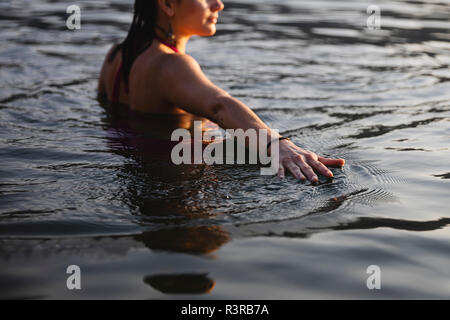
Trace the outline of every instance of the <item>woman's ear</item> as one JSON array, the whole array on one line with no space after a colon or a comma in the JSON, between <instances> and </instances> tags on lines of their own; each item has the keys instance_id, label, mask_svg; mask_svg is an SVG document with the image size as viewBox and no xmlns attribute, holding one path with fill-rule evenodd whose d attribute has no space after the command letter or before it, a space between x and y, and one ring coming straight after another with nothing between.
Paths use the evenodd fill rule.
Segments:
<instances>
[{"instance_id":1,"label":"woman's ear","mask_svg":"<svg viewBox=\"0 0 450 320\"><path fill-rule=\"evenodd\" d=\"M160 7L162 11L166 13L169 17L172 17L175 13L175 1L173 0L158 0L159 7Z\"/></svg>"}]
</instances>

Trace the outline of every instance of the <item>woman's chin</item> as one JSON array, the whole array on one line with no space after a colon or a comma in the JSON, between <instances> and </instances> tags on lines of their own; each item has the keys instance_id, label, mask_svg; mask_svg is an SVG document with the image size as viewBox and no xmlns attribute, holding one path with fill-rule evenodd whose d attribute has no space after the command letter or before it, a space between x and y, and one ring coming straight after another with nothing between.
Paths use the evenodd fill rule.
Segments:
<instances>
[{"instance_id":1,"label":"woman's chin","mask_svg":"<svg viewBox=\"0 0 450 320\"><path fill-rule=\"evenodd\" d=\"M216 32L216 28L215 24L211 24L204 28L204 29L200 35L201 36L213 36Z\"/></svg>"}]
</instances>

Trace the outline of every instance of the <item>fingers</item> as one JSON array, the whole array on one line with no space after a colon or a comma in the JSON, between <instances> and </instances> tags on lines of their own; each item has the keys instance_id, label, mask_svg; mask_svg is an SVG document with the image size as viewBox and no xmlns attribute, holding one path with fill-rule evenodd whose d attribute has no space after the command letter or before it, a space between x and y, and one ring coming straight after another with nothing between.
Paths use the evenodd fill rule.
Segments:
<instances>
[{"instance_id":1,"label":"fingers","mask_svg":"<svg viewBox=\"0 0 450 320\"><path fill-rule=\"evenodd\" d=\"M302 181L305 181L306 179L304 175L298 166L292 161L287 161L285 165L288 170L298 179Z\"/></svg>"},{"instance_id":2,"label":"fingers","mask_svg":"<svg viewBox=\"0 0 450 320\"><path fill-rule=\"evenodd\" d=\"M311 182L318 182L318 178L317 176L311 167L306 162L303 156L298 155L298 156L294 158L294 160L297 165L297 167L300 167L301 171Z\"/></svg>"},{"instance_id":3,"label":"fingers","mask_svg":"<svg viewBox=\"0 0 450 320\"><path fill-rule=\"evenodd\" d=\"M319 155L318 159L320 162L326 166L340 167L344 166L346 160L342 159L327 158L321 157Z\"/></svg>"},{"instance_id":4,"label":"fingers","mask_svg":"<svg viewBox=\"0 0 450 320\"><path fill-rule=\"evenodd\" d=\"M310 162L310 166L311 165L321 174L326 177L331 178L333 177L333 173L322 163L320 161L314 160Z\"/></svg>"},{"instance_id":5,"label":"fingers","mask_svg":"<svg viewBox=\"0 0 450 320\"><path fill-rule=\"evenodd\" d=\"M278 177L283 178L284 178L285 174L284 168L280 163L279 168L277 174Z\"/></svg>"},{"instance_id":6,"label":"fingers","mask_svg":"<svg viewBox=\"0 0 450 320\"><path fill-rule=\"evenodd\" d=\"M314 154L309 154L303 155L297 154L296 156L286 159L282 164L280 163L279 169L277 174L280 178L285 176L285 169L287 169L298 179L302 181L309 180L313 183L317 183L319 180L314 170L326 177L331 178L333 177L333 173L326 166L341 167L345 164L345 159L339 159L319 157Z\"/></svg>"}]
</instances>

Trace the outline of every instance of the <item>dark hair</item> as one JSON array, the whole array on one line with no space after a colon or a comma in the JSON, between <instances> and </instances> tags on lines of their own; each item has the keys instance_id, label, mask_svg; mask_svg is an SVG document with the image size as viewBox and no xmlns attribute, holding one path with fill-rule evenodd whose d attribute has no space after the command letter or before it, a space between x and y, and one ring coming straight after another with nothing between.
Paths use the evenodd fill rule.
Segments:
<instances>
[{"instance_id":1,"label":"dark hair","mask_svg":"<svg viewBox=\"0 0 450 320\"><path fill-rule=\"evenodd\" d=\"M128 85L128 79L132 64L138 55L144 51L152 42L155 36L154 28L156 23L157 13L157 0L135 0L134 9L134 14L130 29L129 29L128 34L124 41L115 47L107 61L111 63L120 49L122 53L122 76L126 85Z\"/></svg>"}]
</instances>

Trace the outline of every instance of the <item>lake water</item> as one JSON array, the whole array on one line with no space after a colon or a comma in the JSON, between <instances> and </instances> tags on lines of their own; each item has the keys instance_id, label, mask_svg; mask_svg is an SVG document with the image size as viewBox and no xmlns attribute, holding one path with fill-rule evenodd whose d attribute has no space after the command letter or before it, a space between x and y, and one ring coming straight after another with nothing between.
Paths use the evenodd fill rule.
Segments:
<instances>
[{"instance_id":1,"label":"lake water","mask_svg":"<svg viewBox=\"0 0 450 320\"><path fill-rule=\"evenodd\" d=\"M164 160L165 147L155 132L170 128L177 121L166 117L118 117L102 107L96 98L97 76L107 49L125 36L132 17L132 0L77 1L81 8L81 30L68 31L65 22L70 1L14 0L0 2L0 265L0 298L21 298L256 299L351 298L450 298L450 1L376 1L226 0L214 38L192 38L187 49L213 82L250 106L265 122L300 145L319 154L347 159L344 169L332 169L336 179L315 186L293 179L261 176L257 165L173 165ZM67 290L67 266L78 265L81 269L81 290ZM368 28L366 8L373 3L381 9L381 29ZM366 284L371 264L380 267L381 289L369 290ZM159 154L152 150L160 142Z\"/></svg>"}]
</instances>

